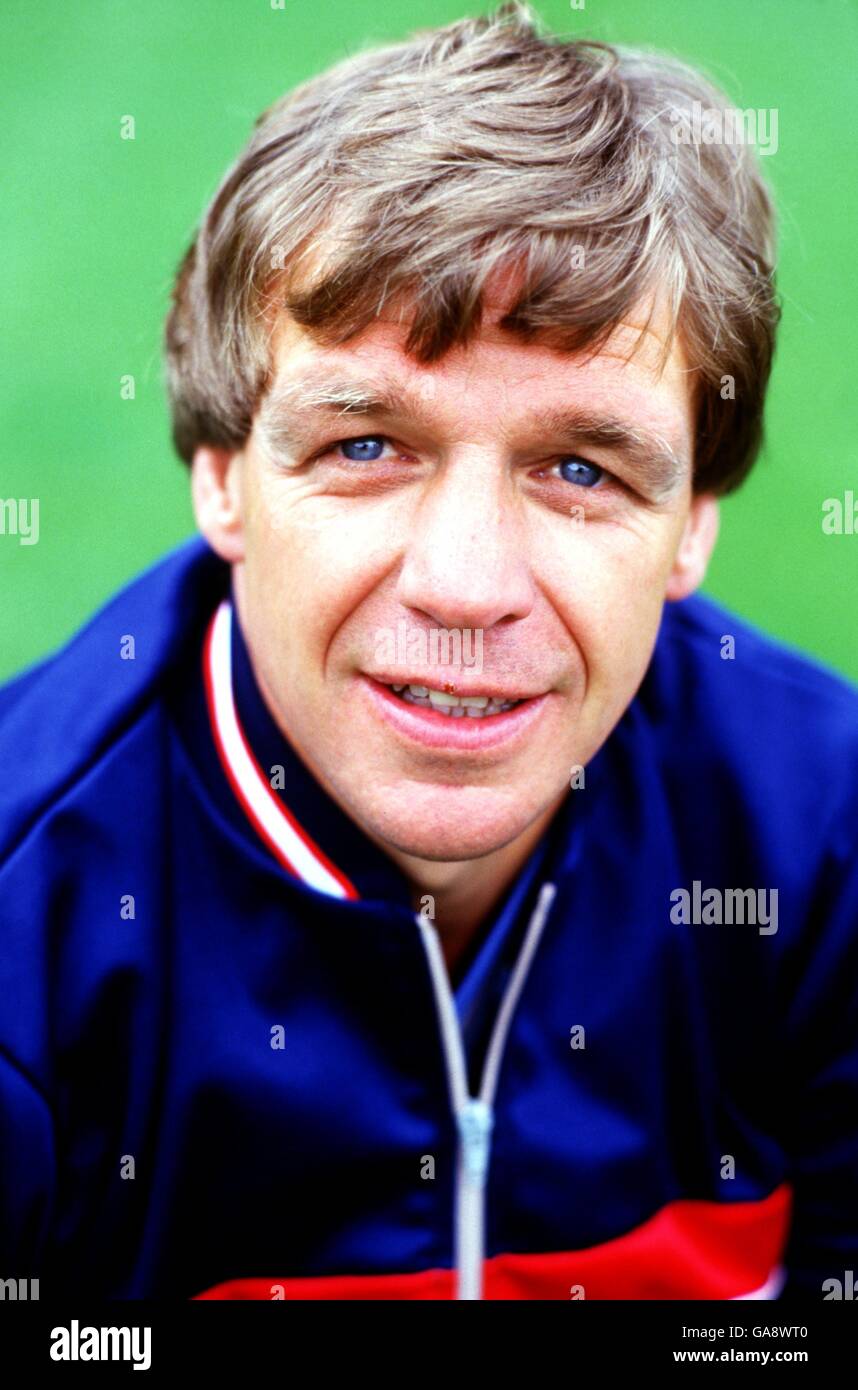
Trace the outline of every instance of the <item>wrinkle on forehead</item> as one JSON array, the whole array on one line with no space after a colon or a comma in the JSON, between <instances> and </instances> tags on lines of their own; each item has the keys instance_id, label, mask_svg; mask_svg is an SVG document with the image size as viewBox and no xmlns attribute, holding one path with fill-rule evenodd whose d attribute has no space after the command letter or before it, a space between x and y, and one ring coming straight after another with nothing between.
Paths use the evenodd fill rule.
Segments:
<instances>
[{"instance_id":1,"label":"wrinkle on forehead","mask_svg":"<svg viewBox=\"0 0 858 1390\"><path fill-rule=\"evenodd\" d=\"M405 382L418 384L431 377L433 393L446 387L445 376L454 395L461 386L461 368L465 368L465 383L472 372L480 373L480 347L510 352L503 374L516 391L545 380L547 374L573 367L570 386L583 386L604 409L612 405L620 372L626 388L625 368L632 372L627 383L631 396L624 415L631 420L636 412L651 434L659 430L666 450L690 457L694 438L693 393L695 374L688 363L680 331L674 331L666 292L656 292L632 307L597 351L589 348L570 353L535 342L526 344L498 324L513 302L516 281L508 273L491 276L484 289L484 313L479 331L471 343L456 346L428 367L403 352L409 326L406 299L390 300L383 311L359 336L333 347L325 347L285 313L278 315L272 336L273 360L267 394L278 395L280 387L289 388L282 375L313 365L328 366L336 373L345 364L364 368L393 356ZM502 377L497 375L494 381L502 391Z\"/></svg>"}]
</instances>

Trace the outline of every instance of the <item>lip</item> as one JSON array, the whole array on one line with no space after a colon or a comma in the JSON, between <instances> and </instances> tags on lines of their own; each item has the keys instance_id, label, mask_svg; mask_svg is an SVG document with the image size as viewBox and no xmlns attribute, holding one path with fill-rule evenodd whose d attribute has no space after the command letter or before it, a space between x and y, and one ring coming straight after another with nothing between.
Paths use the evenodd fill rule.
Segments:
<instances>
[{"instance_id":1,"label":"lip","mask_svg":"<svg viewBox=\"0 0 858 1390\"><path fill-rule=\"evenodd\" d=\"M478 696L487 696L502 701L516 701L539 698L528 696L519 689L504 689L499 685L488 684L479 680L468 680L466 676L457 673L451 681L439 681L437 668L426 676L415 675L411 670L407 675L387 672L361 673L368 679L384 686L399 685L405 686L414 685L444 691L462 698Z\"/></svg>"},{"instance_id":2,"label":"lip","mask_svg":"<svg viewBox=\"0 0 858 1390\"><path fill-rule=\"evenodd\" d=\"M452 718L425 707L404 702L382 682L362 674L358 679L360 687L365 691L373 709L395 733L406 740L428 748L465 753L475 753L512 745L523 740L540 717L548 701L548 694L525 699L511 710L482 719Z\"/></svg>"}]
</instances>

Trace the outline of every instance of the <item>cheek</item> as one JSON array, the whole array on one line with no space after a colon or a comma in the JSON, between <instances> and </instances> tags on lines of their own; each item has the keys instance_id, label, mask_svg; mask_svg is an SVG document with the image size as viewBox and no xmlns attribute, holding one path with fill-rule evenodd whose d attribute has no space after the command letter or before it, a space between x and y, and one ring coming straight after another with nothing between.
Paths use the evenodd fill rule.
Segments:
<instances>
[{"instance_id":1,"label":"cheek","mask_svg":"<svg viewBox=\"0 0 858 1390\"><path fill-rule=\"evenodd\" d=\"M300 653L316 652L324 658L351 616L378 585L395 560L397 524L394 507L381 501L359 509L336 498L320 497L278 478L258 485L246 511L247 549L247 590L258 615L262 615L269 632L274 618L279 643L290 668ZM312 662L304 668L294 665L292 679L306 679L315 666Z\"/></svg>"},{"instance_id":2,"label":"cheek","mask_svg":"<svg viewBox=\"0 0 858 1390\"><path fill-rule=\"evenodd\" d=\"M609 690L611 699L622 703L642 677L655 641L681 525L677 518L651 515L638 518L631 524L584 520L583 524L552 538L543 537L538 552L543 590L582 653L586 668L589 693L603 695Z\"/></svg>"}]
</instances>

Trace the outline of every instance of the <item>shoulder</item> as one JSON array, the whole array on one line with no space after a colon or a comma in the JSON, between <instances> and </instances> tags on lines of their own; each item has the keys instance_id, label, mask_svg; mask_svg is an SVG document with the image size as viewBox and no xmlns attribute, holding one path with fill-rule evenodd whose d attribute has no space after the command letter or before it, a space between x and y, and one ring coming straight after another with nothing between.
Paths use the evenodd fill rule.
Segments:
<instances>
[{"instance_id":1,"label":"shoulder","mask_svg":"<svg viewBox=\"0 0 858 1390\"><path fill-rule=\"evenodd\" d=\"M768 635L709 598L697 596L666 607L650 667L626 719L626 735L635 747L643 738L665 790L681 838L695 845L704 861L711 853L747 854L799 888L834 859L842 868L858 855L858 690L846 679Z\"/></svg>"},{"instance_id":2,"label":"shoulder","mask_svg":"<svg viewBox=\"0 0 858 1390\"><path fill-rule=\"evenodd\" d=\"M728 756L732 750L753 756L756 762L774 764L783 759L824 760L858 757L858 687L817 661L766 634L725 607L708 598L698 595L679 603L667 604L649 673L641 689L641 699L653 710L669 711L677 729L694 730L698 739Z\"/></svg>"},{"instance_id":3,"label":"shoulder","mask_svg":"<svg viewBox=\"0 0 858 1390\"><path fill-rule=\"evenodd\" d=\"M26 834L66 793L110 757L113 748L145 718L159 698L170 671L187 650L189 641L198 641L208 616L229 585L229 568L197 537L175 550L121 590L59 651L0 688L0 864Z\"/></svg>"}]
</instances>

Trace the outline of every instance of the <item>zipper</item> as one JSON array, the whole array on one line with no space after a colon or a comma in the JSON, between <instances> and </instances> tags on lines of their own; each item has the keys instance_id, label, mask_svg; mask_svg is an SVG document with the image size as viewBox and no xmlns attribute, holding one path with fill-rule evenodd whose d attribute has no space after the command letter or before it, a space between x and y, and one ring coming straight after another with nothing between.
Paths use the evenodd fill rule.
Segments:
<instances>
[{"instance_id":1,"label":"zipper","mask_svg":"<svg viewBox=\"0 0 858 1390\"><path fill-rule=\"evenodd\" d=\"M454 1244L457 1274L457 1300L482 1300L482 1279L485 1254L485 1189L491 1152L491 1140L494 1123L494 1101L508 1030L557 890L553 883L544 883L540 892L515 964L495 1018L477 1096L469 1093L464 1040L438 932L433 923L420 913L415 915L427 957L439 1022L453 1115L457 1126L458 1142L454 1219Z\"/></svg>"}]
</instances>

